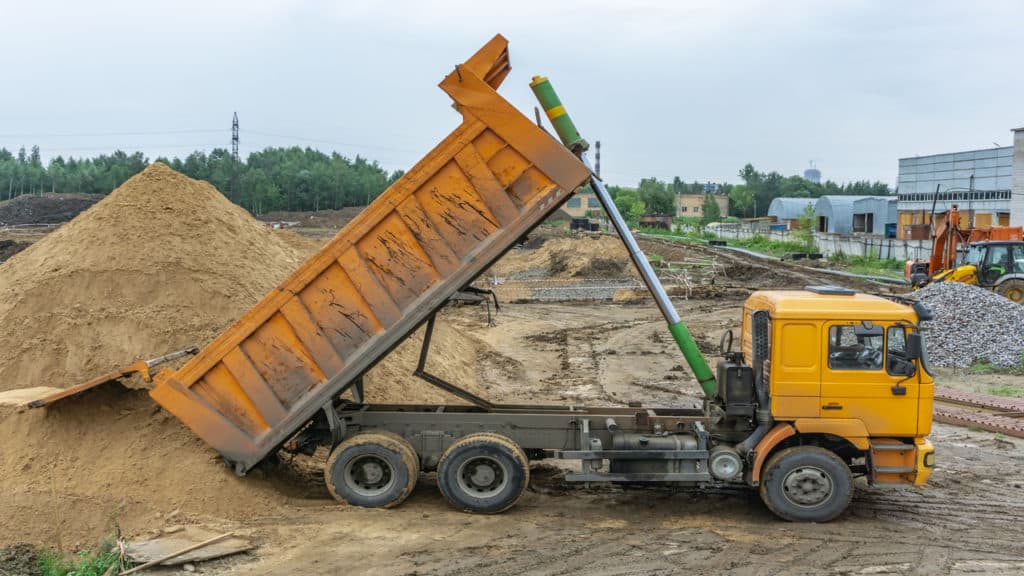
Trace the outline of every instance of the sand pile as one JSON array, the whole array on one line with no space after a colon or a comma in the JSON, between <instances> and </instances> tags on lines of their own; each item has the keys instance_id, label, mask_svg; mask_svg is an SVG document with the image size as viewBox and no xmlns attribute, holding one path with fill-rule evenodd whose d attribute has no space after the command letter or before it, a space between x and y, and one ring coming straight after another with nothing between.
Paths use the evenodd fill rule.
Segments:
<instances>
[{"instance_id":1,"label":"sand pile","mask_svg":"<svg viewBox=\"0 0 1024 576\"><path fill-rule=\"evenodd\" d=\"M563 236L548 238L538 248L513 250L496 263L492 269L493 273L513 280L528 279L533 277L554 278L621 278L638 276L623 244L618 237L608 235L586 236Z\"/></svg>"},{"instance_id":2,"label":"sand pile","mask_svg":"<svg viewBox=\"0 0 1024 576\"><path fill-rule=\"evenodd\" d=\"M188 345L208 343L300 264L314 247L281 236L226 199L207 183L193 180L155 163L77 218L0 266L0 391L39 386L65 387L138 358L153 357ZM58 524L67 546L92 544L116 522L131 532L200 516L234 519L279 515L282 503L298 494L286 471L263 478L236 478L220 461L219 456L143 393L108 385L45 410L22 411L0 406L0 544L25 541L53 546ZM367 395L378 400L436 399L408 375L417 344L411 339L369 375ZM457 331L439 328L435 341L444 368L434 371L474 389L473 348L459 342ZM467 357L455 363L454 354Z\"/></svg>"},{"instance_id":3,"label":"sand pile","mask_svg":"<svg viewBox=\"0 0 1024 576\"><path fill-rule=\"evenodd\" d=\"M147 358L195 344L205 344L291 272L304 259L298 252L207 183L192 180L159 163L146 169L79 217L4 263L0 270L0 390L40 385L65 387L138 358Z\"/></svg>"}]
</instances>

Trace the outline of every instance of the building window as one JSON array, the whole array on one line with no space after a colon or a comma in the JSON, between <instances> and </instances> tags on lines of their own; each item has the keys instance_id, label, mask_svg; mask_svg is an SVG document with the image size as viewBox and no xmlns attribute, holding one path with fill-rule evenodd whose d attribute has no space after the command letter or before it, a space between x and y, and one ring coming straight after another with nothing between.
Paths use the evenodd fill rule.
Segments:
<instances>
[{"instance_id":1,"label":"building window","mask_svg":"<svg viewBox=\"0 0 1024 576\"><path fill-rule=\"evenodd\" d=\"M699 206L695 206L693 209L694 214L695 213L699 213L700 212L700 208Z\"/></svg>"},{"instance_id":2,"label":"building window","mask_svg":"<svg viewBox=\"0 0 1024 576\"><path fill-rule=\"evenodd\" d=\"M569 199L567 203L567 207L571 209L574 208L581 208L581 199L577 197L574 197Z\"/></svg>"},{"instance_id":3,"label":"building window","mask_svg":"<svg viewBox=\"0 0 1024 576\"><path fill-rule=\"evenodd\" d=\"M686 206L681 206L680 209L680 213L685 213L688 211L688 207Z\"/></svg>"},{"instance_id":4,"label":"building window","mask_svg":"<svg viewBox=\"0 0 1024 576\"><path fill-rule=\"evenodd\" d=\"M596 197L590 197L592 198L588 198L588 208L595 209L595 208L599 208L601 207L600 202Z\"/></svg>"}]
</instances>

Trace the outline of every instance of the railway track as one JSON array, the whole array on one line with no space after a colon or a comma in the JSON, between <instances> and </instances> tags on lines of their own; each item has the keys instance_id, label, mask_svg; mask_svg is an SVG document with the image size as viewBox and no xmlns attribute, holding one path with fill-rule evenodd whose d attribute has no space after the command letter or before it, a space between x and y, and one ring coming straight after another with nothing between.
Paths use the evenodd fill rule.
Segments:
<instances>
[{"instance_id":1,"label":"railway track","mask_svg":"<svg viewBox=\"0 0 1024 576\"><path fill-rule=\"evenodd\" d=\"M956 425L980 428L987 431L996 432L1024 439L1024 399L1009 398L936 387L935 396L935 404L933 416L935 421Z\"/></svg>"}]
</instances>

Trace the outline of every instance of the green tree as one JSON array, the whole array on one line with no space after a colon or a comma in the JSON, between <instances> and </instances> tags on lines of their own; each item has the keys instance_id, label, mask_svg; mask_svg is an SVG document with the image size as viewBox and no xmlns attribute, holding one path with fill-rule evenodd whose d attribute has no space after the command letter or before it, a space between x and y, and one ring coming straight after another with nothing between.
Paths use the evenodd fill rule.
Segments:
<instances>
[{"instance_id":1,"label":"green tree","mask_svg":"<svg viewBox=\"0 0 1024 576\"><path fill-rule=\"evenodd\" d=\"M640 200L636 200L630 207L625 216L628 222L632 226L637 226L641 217L647 212L647 208L644 202Z\"/></svg>"},{"instance_id":2,"label":"green tree","mask_svg":"<svg viewBox=\"0 0 1024 576\"><path fill-rule=\"evenodd\" d=\"M814 204L808 204L797 220L798 229L794 232L795 236L802 245L805 252L810 253L817 252L817 248L814 237L814 231L816 218Z\"/></svg>"},{"instance_id":3,"label":"green tree","mask_svg":"<svg viewBox=\"0 0 1024 576\"><path fill-rule=\"evenodd\" d=\"M701 221L701 226L720 220L722 216L719 204L714 196L708 193L703 199L701 211L702 212Z\"/></svg>"},{"instance_id":4,"label":"green tree","mask_svg":"<svg viewBox=\"0 0 1024 576\"><path fill-rule=\"evenodd\" d=\"M628 217L628 215L633 206L638 203L642 204L636 191L627 189L620 189L614 198L614 203L620 214L624 217Z\"/></svg>"},{"instance_id":5,"label":"green tree","mask_svg":"<svg viewBox=\"0 0 1024 576\"><path fill-rule=\"evenodd\" d=\"M638 188L639 199L644 202L649 213L664 215L675 215L675 195L666 183L654 178L645 178L640 181Z\"/></svg>"},{"instance_id":6,"label":"green tree","mask_svg":"<svg viewBox=\"0 0 1024 576\"><path fill-rule=\"evenodd\" d=\"M733 186L729 194L731 211L733 216L745 217L749 216L750 211L753 207L754 199L753 194L748 185L742 184Z\"/></svg>"}]
</instances>

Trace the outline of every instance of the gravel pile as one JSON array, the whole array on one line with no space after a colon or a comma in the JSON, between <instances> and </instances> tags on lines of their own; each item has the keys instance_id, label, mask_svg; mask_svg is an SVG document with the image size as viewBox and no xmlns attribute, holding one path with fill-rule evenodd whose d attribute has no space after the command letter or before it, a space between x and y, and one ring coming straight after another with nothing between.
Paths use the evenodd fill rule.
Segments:
<instances>
[{"instance_id":1,"label":"gravel pile","mask_svg":"<svg viewBox=\"0 0 1024 576\"><path fill-rule=\"evenodd\" d=\"M1019 364L1024 346L1024 307L988 290L967 284L952 282L931 283L915 294L933 310L936 319L923 324L925 345L932 365L948 367L966 367L983 358L996 365L1011 366Z\"/></svg>"}]
</instances>

